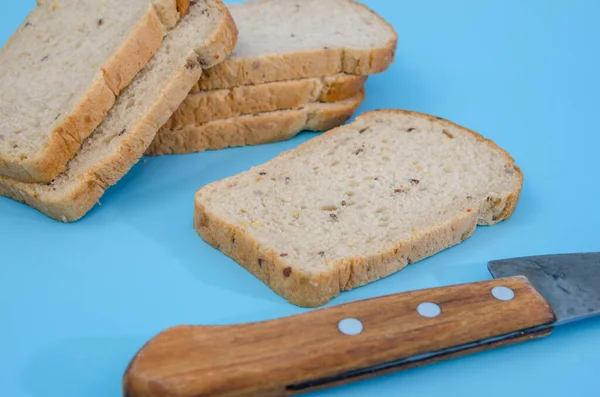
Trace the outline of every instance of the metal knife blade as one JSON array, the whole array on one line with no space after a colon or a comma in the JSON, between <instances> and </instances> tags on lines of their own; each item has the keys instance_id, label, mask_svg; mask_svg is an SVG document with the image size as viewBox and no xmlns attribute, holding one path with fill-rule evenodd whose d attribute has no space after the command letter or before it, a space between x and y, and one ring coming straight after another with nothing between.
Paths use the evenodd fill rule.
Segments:
<instances>
[{"instance_id":1,"label":"metal knife blade","mask_svg":"<svg viewBox=\"0 0 600 397\"><path fill-rule=\"evenodd\" d=\"M557 318L556 326L594 316L600 315L600 253L590 253L557 254L495 260L488 262L488 269L494 278L499 278L520 275L527 277L534 286L550 304Z\"/></svg>"}]
</instances>

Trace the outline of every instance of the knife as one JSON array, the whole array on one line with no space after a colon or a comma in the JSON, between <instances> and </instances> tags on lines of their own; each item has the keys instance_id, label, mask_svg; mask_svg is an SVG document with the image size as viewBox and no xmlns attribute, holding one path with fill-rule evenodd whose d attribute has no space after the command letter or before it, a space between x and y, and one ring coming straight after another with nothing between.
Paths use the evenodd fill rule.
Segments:
<instances>
[{"instance_id":1,"label":"knife","mask_svg":"<svg viewBox=\"0 0 600 397\"><path fill-rule=\"evenodd\" d=\"M487 265L493 280L411 291L358 301L273 320L228 326L179 326L168 329L154 337L139 350L126 369L122 382L123 394L127 397L273 397L297 395L452 358L548 336L556 326L600 315L600 252L533 256L490 261Z\"/></svg>"}]
</instances>

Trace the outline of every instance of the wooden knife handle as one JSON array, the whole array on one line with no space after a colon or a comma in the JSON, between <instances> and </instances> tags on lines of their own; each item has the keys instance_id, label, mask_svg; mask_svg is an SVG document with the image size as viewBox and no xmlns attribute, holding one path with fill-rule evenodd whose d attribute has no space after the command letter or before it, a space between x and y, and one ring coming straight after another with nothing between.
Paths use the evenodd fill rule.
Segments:
<instances>
[{"instance_id":1,"label":"wooden knife handle","mask_svg":"<svg viewBox=\"0 0 600 397\"><path fill-rule=\"evenodd\" d=\"M229 326L179 326L166 330L148 342L133 359L126 371L123 380L124 395L128 397L273 397L295 395L475 352L549 335L556 320L552 309L525 277L511 277L496 280L400 293L312 311L303 314L269 321Z\"/></svg>"}]
</instances>

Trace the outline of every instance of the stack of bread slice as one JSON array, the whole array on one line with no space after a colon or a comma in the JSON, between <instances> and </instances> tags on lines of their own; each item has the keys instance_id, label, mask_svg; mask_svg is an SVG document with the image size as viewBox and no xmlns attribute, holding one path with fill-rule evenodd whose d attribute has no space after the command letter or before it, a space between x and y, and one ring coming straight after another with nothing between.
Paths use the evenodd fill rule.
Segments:
<instances>
[{"instance_id":1,"label":"stack of bread slice","mask_svg":"<svg viewBox=\"0 0 600 397\"><path fill-rule=\"evenodd\" d=\"M261 0L228 5L240 33L236 48L227 60L209 69L168 121L160 130L145 155L181 154L239 146L263 144L287 139L304 130L324 131L345 123L355 112L365 97L365 83L369 75L385 72L394 60L397 42L397 33L383 18L362 4L352 0Z\"/></svg>"},{"instance_id":2,"label":"stack of bread slice","mask_svg":"<svg viewBox=\"0 0 600 397\"><path fill-rule=\"evenodd\" d=\"M205 69L222 62L234 50L239 33L226 6L219 0L111 0L95 1L63 0L49 1L41 0L0 52L0 88L3 93L0 110L0 194L27 204L51 217L65 222L79 219L95 205L108 187L117 182L142 156L161 126L165 124L199 79Z\"/></svg>"},{"instance_id":3,"label":"stack of bread slice","mask_svg":"<svg viewBox=\"0 0 600 397\"><path fill-rule=\"evenodd\" d=\"M220 0L114 0L92 1L66 0L38 0L38 4L0 51L0 88L4 95L0 103L0 194L26 204L57 220L71 222L79 219L95 206L108 188L117 183L143 155L188 153L229 147L262 144L287 139L304 130L324 131L346 123L365 98L365 83L368 76L386 71L395 59L397 32L379 15L355 0L258 0L226 5Z\"/></svg>"}]
</instances>

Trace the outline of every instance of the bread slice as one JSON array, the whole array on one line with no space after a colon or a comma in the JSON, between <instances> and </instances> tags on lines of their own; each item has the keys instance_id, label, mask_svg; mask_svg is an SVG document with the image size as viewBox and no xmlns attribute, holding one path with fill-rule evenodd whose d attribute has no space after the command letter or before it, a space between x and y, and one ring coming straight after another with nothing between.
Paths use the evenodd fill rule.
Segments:
<instances>
[{"instance_id":1,"label":"bread slice","mask_svg":"<svg viewBox=\"0 0 600 397\"><path fill-rule=\"evenodd\" d=\"M370 75L386 71L394 60L397 43L397 35L392 26L379 15L361 3L351 0L257 0L228 6L240 31L240 39L233 54L224 62L208 71L199 81L196 90L210 90L277 81L282 81L344 73L358 75Z\"/></svg>"},{"instance_id":2,"label":"bread slice","mask_svg":"<svg viewBox=\"0 0 600 397\"><path fill-rule=\"evenodd\" d=\"M96 204L107 188L115 183L136 163L152 140L159 127L164 124L184 99L203 71L201 65L209 67L224 59L234 48L237 37L237 29L225 5L219 0L199 0L191 3L188 15L168 34L158 52L119 97L103 122L84 143L81 149L68 164L66 171L49 184L25 183L4 177L0 178L0 194L25 203L55 219L69 222L79 219Z\"/></svg>"},{"instance_id":3,"label":"bread slice","mask_svg":"<svg viewBox=\"0 0 600 397\"><path fill-rule=\"evenodd\" d=\"M28 182L49 182L65 169L67 161L72 158L85 138L89 136L104 118L119 94L158 50L166 33L176 24L189 5L189 0L108 0L87 2L79 0L40 1L0 51L0 89L2 96L0 103L0 175Z\"/></svg>"},{"instance_id":4,"label":"bread slice","mask_svg":"<svg viewBox=\"0 0 600 397\"><path fill-rule=\"evenodd\" d=\"M325 131L343 124L350 119L365 97L364 89L358 95L347 100L333 103L311 103L299 108L257 114L212 121L204 124L192 124L174 130L166 129L161 129L145 153L148 156L172 154L182 154L233 147L271 143L288 139L303 131Z\"/></svg>"},{"instance_id":5,"label":"bread slice","mask_svg":"<svg viewBox=\"0 0 600 397\"><path fill-rule=\"evenodd\" d=\"M235 87L228 89L203 91L199 93L189 95L161 130L171 130L221 119L226 119L250 114L297 108L315 102L339 102L357 96L367 80L367 76L356 76L344 74L339 74L320 78L313 78Z\"/></svg>"},{"instance_id":6,"label":"bread slice","mask_svg":"<svg viewBox=\"0 0 600 397\"><path fill-rule=\"evenodd\" d=\"M461 242L471 236L477 225L493 225L511 216L517 204L523 181L523 174L506 151L474 132L445 120L423 114L397 110L365 112L351 123L331 130L261 165L235 176L212 183L199 189L195 197L194 228L206 242L232 258L290 302L303 307L315 307L326 303L342 291L370 283Z\"/></svg>"}]
</instances>

